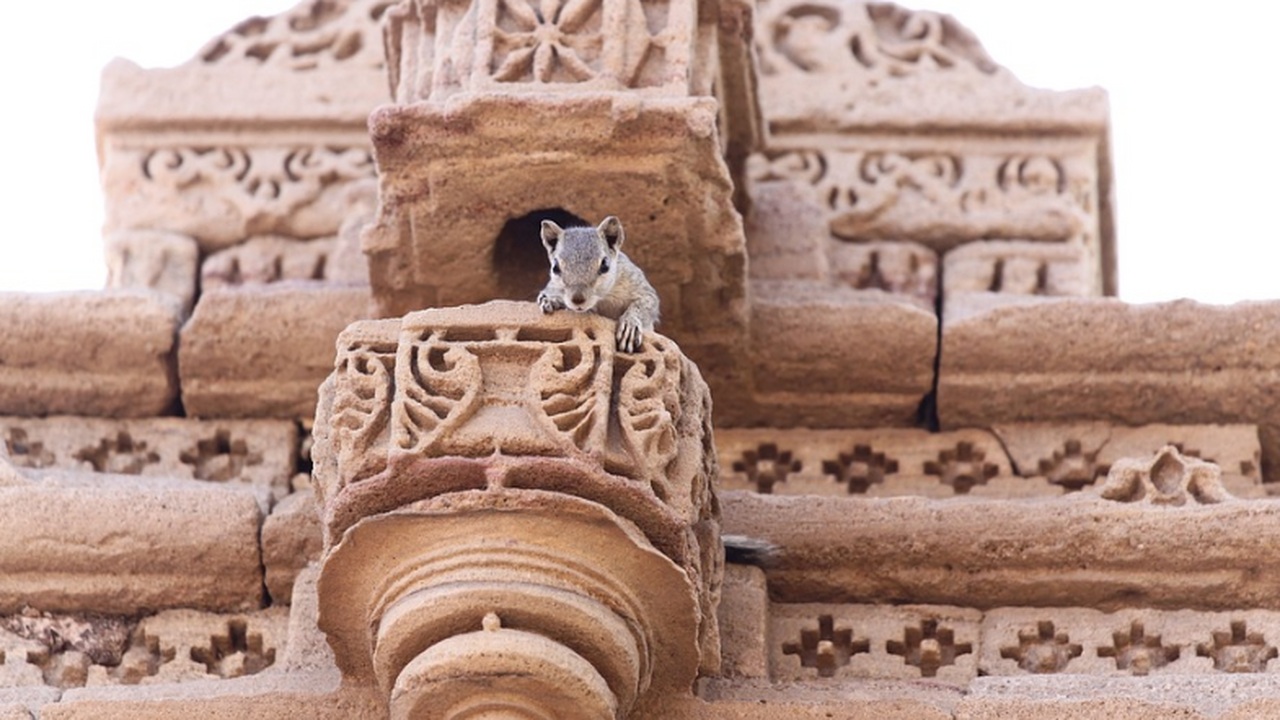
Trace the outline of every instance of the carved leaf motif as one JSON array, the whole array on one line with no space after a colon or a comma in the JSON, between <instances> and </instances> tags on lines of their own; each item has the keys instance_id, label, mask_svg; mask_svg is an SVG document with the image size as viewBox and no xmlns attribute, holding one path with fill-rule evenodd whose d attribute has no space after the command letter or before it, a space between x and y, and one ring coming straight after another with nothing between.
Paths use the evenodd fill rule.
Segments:
<instances>
[{"instance_id":1,"label":"carved leaf motif","mask_svg":"<svg viewBox=\"0 0 1280 720\"><path fill-rule=\"evenodd\" d=\"M664 472L677 453L676 432L680 418L680 356L669 347L658 348L647 342L640 353L617 361L615 372L622 370L616 393L616 406L622 444L630 456L636 476L656 483L664 480Z\"/></svg>"},{"instance_id":2,"label":"carved leaf motif","mask_svg":"<svg viewBox=\"0 0 1280 720\"><path fill-rule=\"evenodd\" d=\"M234 203L246 216L287 212L316 200L325 189L337 183L375 176L375 166L370 152L363 148L303 147L266 147L230 148L175 148L155 150L145 155L142 161L142 176L152 182L167 185L177 190L187 190L200 185Z\"/></svg>"},{"instance_id":3,"label":"carved leaf motif","mask_svg":"<svg viewBox=\"0 0 1280 720\"><path fill-rule=\"evenodd\" d=\"M395 448L415 452L427 451L446 434L466 421L477 408L481 388L479 359L462 345L444 342L434 334L425 340L412 343L401 342L397 365L398 388L392 410L393 423L392 436Z\"/></svg>"},{"instance_id":4,"label":"carved leaf motif","mask_svg":"<svg viewBox=\"0 0 1280 720\"><path fill-rule=\"evenodd\" d=\"M381 471L386 464L385 438L391 411L391 400L394 393L395 348L379 348L368 346L359 346L344 350L338 364L332 416L333 433L338 451L339 477L355 481L364 479Z\"/></svg>"},{"instance_id":5,"label":"carved leaf motif","mask_svg":"<svg viewBox=\"0 0 1280 720\"><path fill-rule=\"evenodd\" d=\"M541 410L560 433L566 435L579 450L586 450L600 441L592 442L605 428L608 403L602 402L595 384L602 365L602 346L594 341L580 341L555 345L548 348L532 369L531 384L540 389Z\"/></svg>"}]
</instances>

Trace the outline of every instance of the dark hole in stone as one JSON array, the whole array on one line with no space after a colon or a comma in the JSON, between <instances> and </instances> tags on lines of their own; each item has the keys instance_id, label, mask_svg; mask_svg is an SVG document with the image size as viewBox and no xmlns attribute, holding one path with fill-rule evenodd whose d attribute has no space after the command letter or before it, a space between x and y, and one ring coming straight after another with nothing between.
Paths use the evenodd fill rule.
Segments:
<instances>
[{"instance_id":1,"label":"dark hole in stone","mask_svg":"<svg viewBox=\"0 0 1280 720\"><path fill-rule=\"evenodd\" d=\"M493 267L497 277L499 297L507 299L533 301L548 281L550 264L540 237L541 222L545 219L553 221L562 227L587 226L591 224L581 218L560 208L547 208L533 211L525 215L508 221L499 233L493 245Z\"/></svg>"}]
</instances>

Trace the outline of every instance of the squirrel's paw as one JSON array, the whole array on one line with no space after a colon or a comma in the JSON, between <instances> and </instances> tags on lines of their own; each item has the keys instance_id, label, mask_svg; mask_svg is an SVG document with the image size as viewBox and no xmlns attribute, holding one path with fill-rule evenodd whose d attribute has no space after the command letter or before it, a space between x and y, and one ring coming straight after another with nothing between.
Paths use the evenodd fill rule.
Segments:
<instances>
[{"instance_id":1,"label":"squirrel's paw","mask_svg":"<svg viewBox=\"0 0 1280 720\"><path fill-rule=\"evenodd\" d=\"M549 296L544 292L539 294L537 301L541 309L544 313L549 314L564 307L563 303Z\"/></svg>"},{"instance_id":2,"label":"squirrel's paw","mask_svg":"<svg viewBox=\"0 0 1280 720\"><path fill-rule=\"evenodd\" d=\"M616 342L618 351L626 353L634 353L640 349L643 339L643 328L639 322L624 315L617 323Z\"/></svg>"}]
</instances>

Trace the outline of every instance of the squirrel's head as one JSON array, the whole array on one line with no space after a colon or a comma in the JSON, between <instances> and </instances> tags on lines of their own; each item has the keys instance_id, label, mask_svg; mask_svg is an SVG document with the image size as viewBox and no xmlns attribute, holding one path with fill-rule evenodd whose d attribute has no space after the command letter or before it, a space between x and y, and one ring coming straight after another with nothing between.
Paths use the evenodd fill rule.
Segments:
<instances>
[{"instance_id":1,"label":"squirrel's head","mask_svg":"<svg viewBox=\"0 0 1280 720\"><path fill-rule=\"evenodd\" d=\"M622 225L616 217L610 215L597 227L578 227L562 228L550 220L542 220L541 237L550 261L552 286L559 284L563 289L562 299L569 309L581 312L591 311L601 299L609 293L617 279L617 259L624 237Z\"/></svg>"}]
</instances>

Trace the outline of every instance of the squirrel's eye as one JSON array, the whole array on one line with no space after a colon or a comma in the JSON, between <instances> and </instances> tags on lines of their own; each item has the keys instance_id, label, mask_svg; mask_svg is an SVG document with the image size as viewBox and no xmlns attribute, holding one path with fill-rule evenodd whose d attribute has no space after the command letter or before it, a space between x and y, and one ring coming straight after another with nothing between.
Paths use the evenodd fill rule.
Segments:
<instances>
[{"instance_id":1,"label":"squirrel's eye","mask_svg":"<svg viewBox=\"0 0 1280 720\"><path fill-rule=\"evenodd\" d=\"M553 262L552 267L552 273L556 275L561 274L561 270L558 262Z\"/></svg>"},{"instance_id":2,"label":"squirrel's eye","mask_svg":"<svg viewBox=\"0 0 1280 720\"><path fill-rule=\"evenodd\" d=\"M609 270L609 265L607 259L602 260L599 270L599 274L606 274Z\"/></svg>"}]
</instances>

